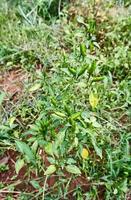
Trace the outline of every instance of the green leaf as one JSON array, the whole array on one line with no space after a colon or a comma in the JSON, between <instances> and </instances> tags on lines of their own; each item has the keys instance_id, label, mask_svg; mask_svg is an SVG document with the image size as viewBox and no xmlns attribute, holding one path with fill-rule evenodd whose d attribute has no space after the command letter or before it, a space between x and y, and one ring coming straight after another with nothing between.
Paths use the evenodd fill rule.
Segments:
<instances>
[{"instance_id":1,"label":"green leaf","mask_svg":"<svg viewBox=\"0 0 131 200\"><path fill-rule=\"evenodd\" d=\"M75 147L77 147L79 142L77 137L74 138L74 143Z\"/></svg>"},{"instance_id":2,"label":"green leaf","mask_svg":"<svg viewBox=\"0 0 131 200\"><path fill-rule=\"evenodd\" d=\"M100 149L97 145L96 139L94 135L92 135L91 138L91 140L97 155L102 159L102 149Z\"/></svg>"},{"instance_id":3,"label":"green leaf","mask_svg":"<svg viewBox=\"0 0 131 200\"><path fill-rule=\"evenodd\" d=\"M103 80L104 80L105 77L103 76L99 77L93 77L92 82L97 82Z\"/></svg>"},{"instance_id":4,"label":"green leaf","mask_svg":"<svg viewBox=\"0 0 131 200\"><path fill-rule=\"evenodd\" d=\"M1 105L4 99L6 94L3 92L1 92L0 97L0 105Z\"/></svg>"},{"instance_id":5,"label":"green leaf","mask_svg":"<svg viewBox=\"0 0 131 200\"><path fill-rule=\"evenodd\" d=\"M71 165L69 164L75 164L76 162L73 158L69 158L67 161L67 164Z\"/></svg>"},{"instance_id":6,"label":"green leaf","mask_svg":"<svg viewBox=\"0 0 131 200\"><path fill-rule=\"evenodd\" d=\"M39 83L37 83L33 85L29 90L29 92L33 92L37 90L41 87L41 84Z\"/></svg>"},{"instance_id":7,"label":"green leaf","mask_svg":"<svg viewBox=\"0 0 131 200\"><path fill-rule=\"evenodd\" d=\"M35 189L40 189L41 187L37 181L35 180L31 180L30 182Z\"/></svg>"},{"instance_id":8,"label":"green leaf","mask_svg":"<svg viewBox=\"0 0 131 200\"><path fill-rule=\"evenodd\" d=\"M35 154L36 150L37 151L38 146L38 142L39 141L35 140L31 147L31 148Z\"/></svg>"},{"instance_id":9,"label":"green leaf","mask_svg":"<svg viewBox=\"0 0 131 200\"><path fill-rule=\"evenodd\" d=\"M15 164L16 175L17 174L19 174L19 172L22 168L24 165L24 160L22 159L18 159Z\"/></svg>"},{"instance_id":10,"label":"green leaf","mask_svg":"<svg viewBox=\"0 0 131 200\"><path fill-rule=\"evenodd\" d=\"M71 119L74 120L78 118L81 114L81 112L76 112L78 113L75 113L71 115Z\"/></svg>"},{"instance_id":11,"label":"green leaf","mask_svg":"<svg viewBox=\"0 0 131 200\"><path fill-rule=\"evenodd\" d=\"M60 146L64 140L65 136L65 130L62 131L57 134L57 137L55 143L55 148L59 148L57 147Z\"/></svg>"},{"instance_id":12,"label":"green leaf","mask_svg":"<svg viewBox=\"0 0 131 200\"><path fill-rule=\"evenodd\" d=\"M45 172L44 175L49 175L53 174L56 170L56 169L55 165L50 165Z\"/></svg>"},{"instance_id":13,"label":"green leaf","mask_svg":"<svg viewBox=\"0 0 131 200\"><path fill-rule=\"evenodd\" d=\"M83 42L81 45L80 43L80 52L83 57L87 56L86 55L86 46Z\"/></svg>"},{"instance_id":14,"label":"green leaf","mask_svg":"<svg viewBox=\"0 0 131 200\"><path fill-rule=\"evenodd\" d=\"M69 72L73 75L76 75L76 70L72 67L68 67Z\"/></svg>"},{"instance_id":15,"label":"green leaf","mask_svg":"<svg viewBox=\"0 0 131 200\"><path fill-rule=\"evenodd\" d=\"M121 182L120 186L120 190L124 192L125 194L128 190L128 185L127 178Z\"/></svg>"},{"instance_id":16,"label":"green leaf","mask_svg":"<svg viewBox=\"0 0 131 200\"><path fill-rule=\"evenodd\" d=\"M84 18L82 16L78 16L77 18L77 22L82 24L86 24L84 22Z\"/></svg>"},{"instance_id":17,"label":"green leaf","mask_svg":"<svg viewBox=\"0 0 131 200\"><path fill-rule=\"evenodd\" d=\"M65 118L67 116L65 114L61 112L56 112L56 111L52 114L55 115L61 118Z\"/></svg>"},{"instance_id":18,"label":"green leaf","mask_svg":"<svg viewBox=\"0 0 131 200\"><path fill-rule=\"evenodd\" d=\"M88 71L90 75L93 74L94 70L95 72L96 66L96 61L93 61L92 65L91 66Z\"/></svg>"},{"instance_id":19,"label":"green leaf","mask_svg":"<svg viewBox=\"0 0 131 200\"><path fill-rule=\"evenodd\" d=\"M78 72L78 74L77 72L78 77L84 74L85 71L87 70L88 66L82 66Z\"/></svg>"},{"instance_id":20,"label":"green leaf","mask_svg":"<svg viewBox=\"0 0 131 200\"><path fill-rule=\"evenodd\" d=\"M17 117L12 117L10 119L9 117L9 122L10 128L12 126L16 118Z\"/></svg>"},{"instance_id":21,"label":"green leaf","mask_svg":"<svg viewBox=\"0 0 131 200\"><path fill-rule=\"evenodd\" d=\"M52 155L53 155L53 145L50 141L45 147L44 149L47 154Z\"/></svg>"},{"instance_id":22,"label":"green leaf","mask_svg":"<svg viewBox=\"0 0 131 200\"><path fill-rule=\"evenodd\" d=\"M89 99L90 105L91 105L93 109L97 107L99 100L97 96L91 92L90 96L89 94Z\"/></svg>"},{"instance_id":23,"label":"green leaf","mask_svg":"<svg viewBox=\"0 0 131 200\"><path fill-rule=\"evenodd\" d=\"M92 142L95 150L98 156L102 159L102 150L99 148L98 147L96 144L97 143Z\"/></svg>"},{"instance_id":24,"label":"green leaf","mask_svg":"<svg viewBox=\"0 0 131 200\"><path fill-rule=\"evenodd\" d=\"M80 170L77 166L73 165L67 165L66 167L66 171L73 174L79 174L80 176L81 172Z\"/></svg>"},{"instance_id":25,"label":"green leaf","mask_svg":"<svg viewBox=\"0 0 131 200\"><path fill-rule=\"evenodd\" d=\"M24 151L25 143L19 141L15 141L16 145L16 146L23 155L24 153Z\"/></svg>"},{"instance_id":26,"label":"green leaf","mask_svg":"<svg viewBox=\"0 0 131 200\"><path fill-rule=\"evenodd\" d=\"M19 141L17 141L15 142L17 147L21 153L26 155L29 161L35 164L35 157L32 150L30 148L26 143Z\"/></svg>"}]
</instances>

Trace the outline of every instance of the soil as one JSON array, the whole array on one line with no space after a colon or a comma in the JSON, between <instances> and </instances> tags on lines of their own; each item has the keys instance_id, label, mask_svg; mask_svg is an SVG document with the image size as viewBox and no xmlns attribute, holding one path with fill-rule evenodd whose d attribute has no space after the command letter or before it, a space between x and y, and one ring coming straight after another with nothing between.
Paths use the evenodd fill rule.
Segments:
<instances>
[{"instance_id":1,"label":"soil","mask_svg":"<svg viewBox=\"0 0 131 200\"><path fill-rule=\"evenodd\" d=\"M119 122L123 125L124 125L128 124L130 119L129 118L126 114L124 114L119 118Z\"/></svg>"},{"instance_id":2,"label":"soil","mask_svg":"<svg viewBox=\"0 0 131 200\"><path fill-rule=\"evenodd\" d=\"M34 174L36 173L32 171L31 170L30 175L27 175L27 166L25 165L20 171L18 175L16 174L15 169L15 163L19 154L19 153L13 150L7 150L4 154L4 156L1 156L0 159L0 164L6 164L4 165L8 166L8 170L4 171L5 172L0 172L0 183L4 183L4 187L8 186L11 184L15 185L14 186L14 194L13 192L14 198L16 195L16 199L19 199L18 196L17 192L29 192L27 193L34 191L32 192L37 192L37 190L30 184L30 180L35 179L40 179L39 183L43 188L44 178L44 174L42 173L38 175ZM87 179L87 178L82 175L83 176L76 177L73 179L71 181L68 187L68 193L69 191L68 198L73 200L73 196L72 198L73 192L71 191L74 191L76 187L80 186L83 191L84 192L85 192L89 191L90 185ZM53 175L49 177L47 181L48 189L53 187L60 177L55 175ZM47 168L50 164L47 158L47 157L46 153L42 150L40 150L39 155L41 155L41 157L44 163L43 163L46 167ZM71 178L71 174L70 174L65 171L63 173L64 177L63 178L67 180L68 180ZM1 195L0 193L0 200L4 199L5 196L6 198L7 193L2 193ZM54 191L55 192L57 191L57 187ZM3 190L5 191L7 192L7 190Z\"/></svg>"},{"instance_id":3,"label":"soil","mask_svg":"<svg viewBox=\"0 0 131 200\"><path fill-rule=\"evenodd\" d=\"M21 70L23 69L20 69L16 68L18 69L13 69L9 71L5 72L5 73L0 75L0 90L4 91L6 93L10 96L13 97L14 100L16 100L22 93L24 85L24 83L23 83L26 78L27 80L27 75Z\"/></svg>"}]
</instances>

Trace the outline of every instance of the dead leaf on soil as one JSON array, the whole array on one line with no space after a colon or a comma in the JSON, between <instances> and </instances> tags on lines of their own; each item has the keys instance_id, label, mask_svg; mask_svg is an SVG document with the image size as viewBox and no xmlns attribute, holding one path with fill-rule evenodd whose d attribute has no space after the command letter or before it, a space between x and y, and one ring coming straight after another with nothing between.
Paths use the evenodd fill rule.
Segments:
<instances>
[{"instance_id":1,"label":"dead leaf on soil","mask_svg":"<svg viewBox=\"0 0 131 200\"><path fill-rule=\"evenodd\" d=\"M5 74L0 75L0 90L1 90L7 93L12 96L17 95L15 94L19 95L18 94L20 95L22 92L23 88L23 84L24 80L28 77L27 76L22 70L23 69L13 69L9 71L4 73Z\"/></svg>"},{"instance_id":2,"label":"dead leaf on soil","mask_svg":"<svg viewBox=\"0 0 131 200\"><path fill-rule=\"evenodd\" d=\"M9 159L9 156L7 156L5 157L0 160L0 164L7 164Z\"/></svg>"}]
</instances>

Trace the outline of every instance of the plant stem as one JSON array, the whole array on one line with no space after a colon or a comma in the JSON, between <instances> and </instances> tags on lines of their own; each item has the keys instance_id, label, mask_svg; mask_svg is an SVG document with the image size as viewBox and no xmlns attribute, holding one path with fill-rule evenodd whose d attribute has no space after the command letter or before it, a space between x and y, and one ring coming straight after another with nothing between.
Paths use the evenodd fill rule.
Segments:
<instances>
[{"instance_id":1,"label":"plant stem","mask_svg":"<svg viewBox=\"0 0 131 200\"><path fill-rule=\"evenodd\" d=\"M46 184L48 177L47 175L45 178L43 189L43 193L42 200L46 199L45 198L45 190Z\"/></svg>"},{"instance_id":2,"label":"plant stem","mask_svg":"<svg viewBox=\"0 0 131 200\"><path fill-rule=\"evenodd\" d=\"M60 17L61 4L61 0L59 0L58 9L58 16Z\"/></svg>"}]
</instances>

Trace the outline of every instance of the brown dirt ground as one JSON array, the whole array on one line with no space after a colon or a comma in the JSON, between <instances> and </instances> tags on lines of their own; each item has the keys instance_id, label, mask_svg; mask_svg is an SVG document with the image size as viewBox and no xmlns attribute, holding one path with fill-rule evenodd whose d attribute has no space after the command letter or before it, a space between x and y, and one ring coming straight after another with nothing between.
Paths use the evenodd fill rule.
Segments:
<instances>
[{"instance_id":1,"label":"brown dirt ground","mask_svg":"<svg viewBox=\"0 0 131 200\"><path fill-rule=\"evenodd\" d=\"M15 69L15 68L11 70L4 73L5 74L0 74L0 90L4 91L6 93L10 96L13 97L13 100L17 100L18 96L19 96L23 93L22 92L24 85L24 80L27 79L27 75L21 70L23 69Z\"/></svg>"},{"instance_id":2,"label":"brown dirt ground","mask_svg":"<svg viewBox=\"0 0 131 200\"><path fill-rule=\"evenodd\" d=\"M27 175L27 166L24 166L20 171L18 175L16 175L15 168L15 163L19 154L19 153L13 150L7 150L4 154L4 156L0 157L0 164L5 164L8 166L9 170L0 173L0 182L4 184L5 187L10 185L11 184L15 184L13 196L14 196L14 199L19 199L18 197L19 193L24 192L32 192L32 191L36 193L39 192L28 182L33 179L37 179L41 178L41 181L38 183L42 186L40 187L43 187L44 180L45 178L43 173L39 174L41 175L35 175L37 174L33 171L30 172L30 175ZM90 186L89 182L85 176L83 175L72 179L72 180L69 185L68 189L69 195L68 193L68 198L73 200L74 199L75 200L75 196L73 199L73 192L72 192L78 185L81 186L82 191L85 192L89 191ZM60 177L56 176L57 175L53 175L48 178L47 183L48 187L48 191L53 187ZM43 161L43 163L46 167L47 168L50 164L48 160L47 161L47 156L43 150L40 150L39 154L41 157ZM64 171L63 173L66 180L70 180L68 179L72 176L70 174ZM1 193L0 196L0 200L4 199L8 193L7 191L8 190L3 190L7 192L7 193ZM54 191L55 192L57 191L57 187Z\"/></svg>"}]
</instances>

